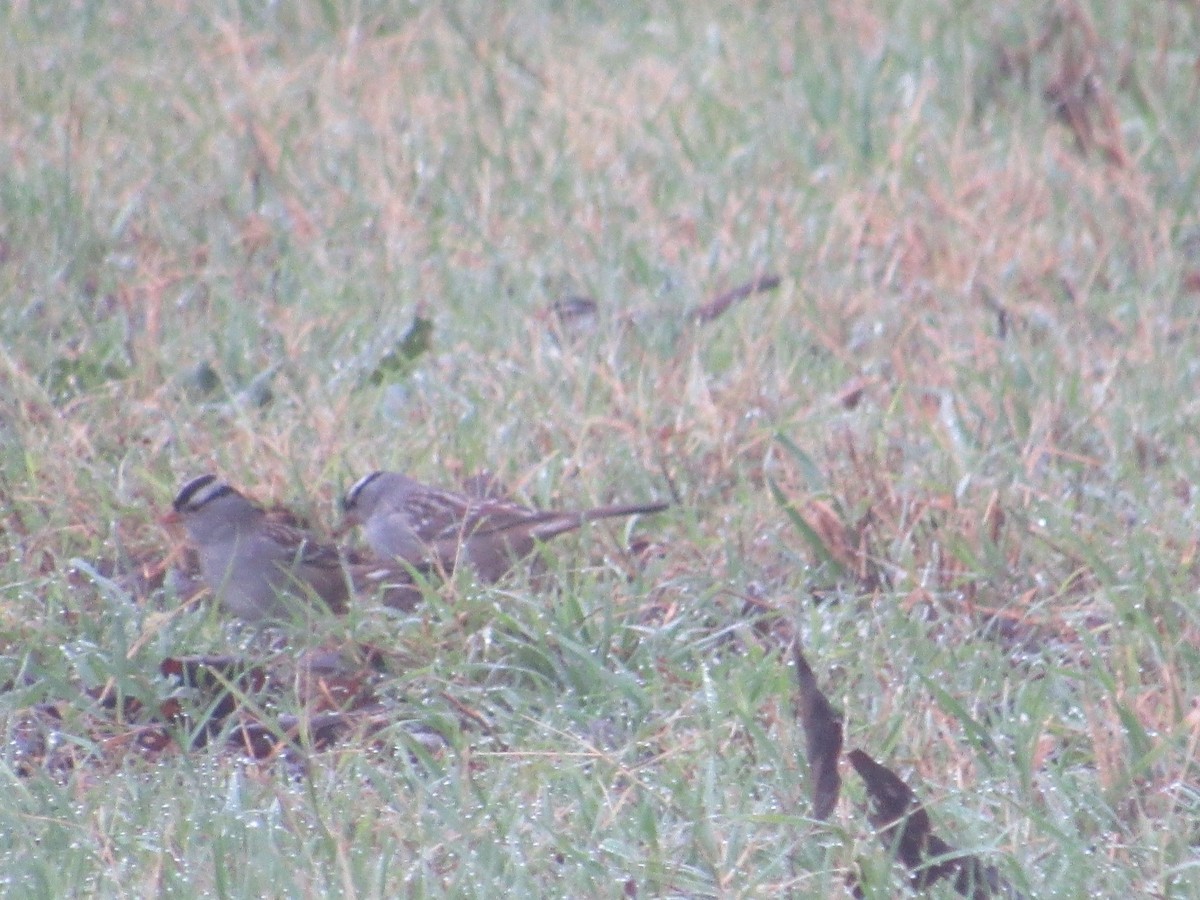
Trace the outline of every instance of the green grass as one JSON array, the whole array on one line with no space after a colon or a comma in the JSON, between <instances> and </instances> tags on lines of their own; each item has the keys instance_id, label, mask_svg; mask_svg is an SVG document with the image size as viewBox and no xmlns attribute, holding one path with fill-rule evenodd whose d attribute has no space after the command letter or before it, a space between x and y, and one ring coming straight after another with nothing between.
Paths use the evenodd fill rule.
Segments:
<instances>
[{"instance_id":1,"label":"green grass","mask_svg":"<svg viewBox=\"0 0 1200 900\"><path fill-rule=\"evenodd\" d=\"M905 878L867 824L863 787L845 765L842 799L830 823L812 821L788 645L796 634L855 746L898 771L927 803L937 832L1032 896L1200 896L1197 555L1200 166L1194 57L1200 23L1187 4L868 4L599 6L528 1L515 4L15 4L0 10L0 656L3 808L0 892L17 896L836 896L852 872L867 897L895 897ZM182 480L207 469L332 528L339 494L361 473L382 466L448 485L484 468L539 506L679 497L671 512L636 524L653 547L631 561L620 525L555 542L542 585L517 577L491 590L455 582L410 617L363 605L345 619L317 616L270 653L281 664L318 645L369 642L389 652L375 689L392 718L383 731L258 762L228 748L147 750L136 743L146 712L179 691L158 673L163 657L262 649L203 603L182 610L169 590L134 599L127 571L164 560L174 541L156 522ZM783 283L700 325L691 310L766 271ZM594 328L564 335L546 309L570 294L597 301ZM433 323L428 353L379 369L420 316ZM244 699L268 716L306 711L295 690ZM86 693L105 684L144 707L127 715Z\"/></svg>"}]
</instances>

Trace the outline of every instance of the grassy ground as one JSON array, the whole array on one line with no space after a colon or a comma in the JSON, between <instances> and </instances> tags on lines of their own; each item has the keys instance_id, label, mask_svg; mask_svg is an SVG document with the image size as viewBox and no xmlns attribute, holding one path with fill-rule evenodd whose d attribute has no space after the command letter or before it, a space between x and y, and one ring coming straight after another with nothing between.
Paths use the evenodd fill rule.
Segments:
<instances>
[{"instance_id":1,"label":"grassy ground","mask_svg":"<svg viewBox=\"0 0 1200 900\"><path fill-rule=\"evenodd\" d=\"M0 12L0 676L4 746L0 892L17 896L838 896L852 877L867 897L894 897L905 877L866 821L864 788L850 773L831 821L813 821L788 646L795 635L845 722L847 742L896 769L926 802L937 832L1032 896L1200 896L1200 629L1196 513L1200 266L1197 9L1170 2L721 4L329 3L7 3ZM318 615L273 652L284 661L316 645L370 643L389 651L373 688L392 716L381 731L257 761L217 740L197 751L140 740L144 713L94 699L101 685L152 710L179 689L158 673L163 657L241 651L248 640L203 603L182 607L168 589L135 598L126 575L165 559L175 543L156 522L183 478L212 468L266 502L285 502L330 529L341 490L377 466L448 484L487 467L529 502L545 505L676 498L672 511L635 527L652 544L632 555L620 525L555 542L545 584L447 585L410 617L363 604L342 620ZM774 272L782 282L707 320L693 314L722 291ZM428 352L381 368L417 320L432 322ZM580 295L596 302L590 321L560 321L550 305ZM277 692L266 715L308 710L299 690Z\"/></svg>"}]
</instances>

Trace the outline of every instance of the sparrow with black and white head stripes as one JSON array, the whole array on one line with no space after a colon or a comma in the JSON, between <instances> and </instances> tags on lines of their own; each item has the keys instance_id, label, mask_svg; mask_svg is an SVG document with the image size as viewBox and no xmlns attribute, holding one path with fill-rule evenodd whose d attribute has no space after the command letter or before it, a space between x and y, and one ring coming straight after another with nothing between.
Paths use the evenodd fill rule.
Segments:
<instances>
[{"instance_id":1,"label":"sparrow with black and white head stripes","mask_svg":"<svg viewBox=\"0 0 1200 900\"><path fill-rule=\"evenodd\" d=\"M595 520L661 512L669 507L664 503L604 506L575 511L545 511L528 508L505 498L490 496L471 496L428 486L397 472L375 471L361 478L348 491L343 501L347 526L360 525L370 548L383 559L450 570L460 561L469 566L481 582L492 583L500 579L518 561L530 555L539 544Z\"/></svg>"},{"instance_id":2,"label":"sparrow with black and white head stripes","mask_svg":"<svg viewBox=\"0 0 1200 900\"><path fill-rule=\"evenodd\" d=\"M227 612L250 622L279 616L287 612L283 594L308 600L318 598L336 612L344 611L352 590L385 587L384 604L409 609L421 596L408 571L399 567L348 563L334 546L319 541L305 531L290 526L269 515L265 509L210 473L188 481L180 490L164 523L181 522L197 551L201 576Z\"/></svg>"}]
</instances>

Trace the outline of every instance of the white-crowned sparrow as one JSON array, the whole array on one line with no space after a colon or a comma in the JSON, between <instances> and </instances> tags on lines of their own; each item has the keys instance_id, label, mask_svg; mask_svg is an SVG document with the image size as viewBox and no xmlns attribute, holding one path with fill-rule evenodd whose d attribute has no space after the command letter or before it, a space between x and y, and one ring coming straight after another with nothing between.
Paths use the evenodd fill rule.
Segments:
<instances>
[{"instance_id":1,"label":"white-crowned sparrow","mask_svg":"<svg viewBox=\"0 0 1200 900\"><path fill-rule=\"evenodd\" d=\"M322 600L335 612L343 612L352 590L382 590L385 605L410 609L422 596L407 570L396 566L347 562L334 546L317 541L309 534L285 523L236 490L208 473L185 483L173 503L173 510L163 521L182 523L196 549L203 579L229 613L251 622L277 616L287 611L281 595Z\"/></svg>"},{"instance_id":2,"label":"white-crowned sparrow","mask_svg":"<svg viewBox=\"0 0 1200 900\"><path fill-rule=\"evenodd\" d=\"M451 570L460 559L472 569L479 580L486 583L498 581L519 560L530 555L538 544L598 519L662 512L669 504L611 505L576 511L544 511L532 509L503 498L488 496L472 497L423 484L398 472L376 471L361 478L348 491L343 502L347 526L361 525L368 544L381 558Z\"/></svg>"}]
</instances>

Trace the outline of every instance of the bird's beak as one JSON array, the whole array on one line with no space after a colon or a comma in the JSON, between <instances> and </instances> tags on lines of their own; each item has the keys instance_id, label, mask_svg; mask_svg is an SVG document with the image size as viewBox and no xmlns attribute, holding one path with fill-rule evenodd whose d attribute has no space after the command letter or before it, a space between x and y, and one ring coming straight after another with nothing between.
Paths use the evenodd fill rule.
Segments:
<instances>
[{"instance_id":1,"label":"bird's beak","mask_svg":"<svg viewBox=\"0 0 1200 900\"><path fill-rule=\"evenodd\" d=\"M161 525L170 527L178 524L183 520L181 516L176 510L171 510L158 518L158 523Z\"/></svg>"}]
</instances>

